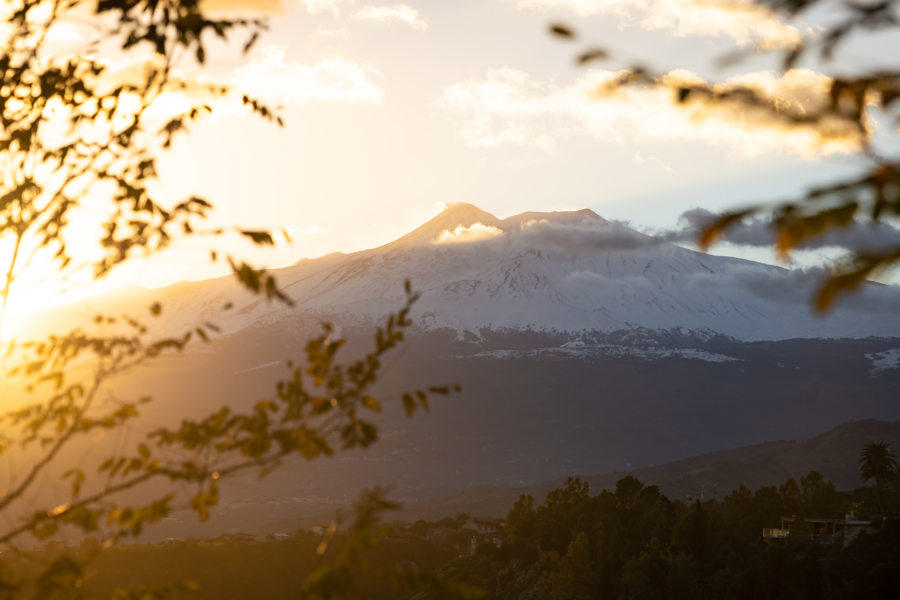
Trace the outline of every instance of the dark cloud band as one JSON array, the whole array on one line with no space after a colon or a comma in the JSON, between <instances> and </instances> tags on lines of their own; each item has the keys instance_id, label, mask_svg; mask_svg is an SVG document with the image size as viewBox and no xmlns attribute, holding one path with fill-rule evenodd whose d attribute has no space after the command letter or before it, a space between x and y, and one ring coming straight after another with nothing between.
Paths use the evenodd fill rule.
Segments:
<instances>
[{"instance_id":1,"label":"dark cloud band","mask_svg":"<svg viewBox=\"0 0 900 600\"><path fill-rule=\"evenodd\" d=\"M847 227L831 230L824 235L799 244L797 249L810 250L826 248L839 248L847 251L862 252L880 251L900 246L900 229L888 223L868 223L857 222ZM757 248L772 247L775 242L771 219L754 219L727 230L720 240L736 245ZM697 240L702 230L717 219L721 215L702 208L693 208L681 214L679 218L680 227L659 233L658 237L670 242L692 242Z\"/></svg>"}]
</instances>

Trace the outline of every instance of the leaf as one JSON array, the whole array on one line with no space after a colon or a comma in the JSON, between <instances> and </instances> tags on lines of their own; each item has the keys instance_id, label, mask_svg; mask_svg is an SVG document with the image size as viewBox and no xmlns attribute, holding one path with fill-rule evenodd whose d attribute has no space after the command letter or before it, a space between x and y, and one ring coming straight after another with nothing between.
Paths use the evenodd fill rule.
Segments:
<instances>
[{"instance_id":1,"label":"leaf","mask_svg":"<svg viewBox=\"0 0 900 600\"><path fill-rule=\"evenodd\" d=\"M206 521L209 516L209 511L206 494L204 492L200 492L191 498L190 505L197 515L200 521Z\"/></svg>"},{"instance_id":2,"label":"leaf","mask_svg":"<svg viewBox=\"0 0 900 600\"><path fill-rule=\"evenodd\" d=\"M773 224L776 231L776 249L781 255L786 257L789 251L806 241L821 236L831 230L846 227L852 224L859 207L856 202L851 201L838 206L807 215L798 215L793 205L787 205L781 209L781 214L776 215Z\"/></svg>"},{"instance_id":3,"label":"leaf","mask_svg":"<svg viewBox=\"0 0 900 600\"><path fill-rule=\"evenodd\" d=\"M557 37L569 40L573 40L576 36L575 32L567 26L563 24L558 23L554 23L549 25L548 29L550 34Z\"/></svg>"},{"instance_id":4,"label":"leaf","mask_svg":"<svg viewBox=\"0 0 900 600\"><path fill-rule=\"evenodd\" d=\"M704 227L701 231L697 241L698 245L702 250L706 250L722 236L727 229L738 223L744 218L754 213L756 209L745 209L747 210L732 211L721 214L716 220Z\"/></svg>"},{"instance_id":5,"label":"leaf","mask_svg":"<svg viewBox=\"0 0 900 600\"><path fill-rule=\"evenodd\" d=\"M820 312L825 312L831 309L841 294L852 292L866 282L871 276L887 266L896 263L900 258L900 248L895 248L881 253L859 254L848 261L835 267L822 284L817 292L815 299L815 309Z\"/></svg>"},{"instance_id":6,"label":"leaf","mask_svg":"<svg viewBox=\"0 0 900 600\"><path fill-rule=\"evenodd\" d=\"M805 51L806 47L802 43L793 47L793 48L786 52L782 64L782 70L785 71L791 70Z\"/></svg>"},{"instance_id":7,"label":"leaf","mask_svg":"<svg viewBox=\"0 0 900 600\"><path fill-rule=\"evenodd\" d=\"M274 246L274 240L272 236L268 231L258 230L240 230L240 234L249 238L254 244L263 246L264 245Z\"/></svg>"},{"instance_id":8,"label":"leaf","mask_svg":"<svg viewBox=\"0 0 900 600\"><path fill-rule=\"evenodd\" d=\"M381 412L381 405L376 399L369 396L362 397L361 403L367 408L376 412Z\"/></svg>"},{"instance_id":9,"label":"leaf","mask_svg":"<svg viewBox=\"0 0 900 600\"><path fill-rule=\"evenodd\" d=\"M409 417L413 416L417 406L416 403L411 394L405 392L402 397L402 401L405 412L408 418Z\"/></svg>"},{"instance_id":10,"label":"leaf","mask_svg":"<svg viewBox=\"0 0 900 600\"><path fill-rule=\"evenodd\" d=\"M600 48L591 48L579 54L576 60L577 64L582 65L599 60L605 60L611 57L607 50Z\"/></svg>"},{"instance_id":11,"label":"leaf","mask_svg":"<svg viewBox=\"0 0 900 600\"><path fill-rule=\"evenodd\" d=\"M248 53L259 39L259 31L255 31L244 45L242 49L242 53Z\"/></svg>"}]
</instances>

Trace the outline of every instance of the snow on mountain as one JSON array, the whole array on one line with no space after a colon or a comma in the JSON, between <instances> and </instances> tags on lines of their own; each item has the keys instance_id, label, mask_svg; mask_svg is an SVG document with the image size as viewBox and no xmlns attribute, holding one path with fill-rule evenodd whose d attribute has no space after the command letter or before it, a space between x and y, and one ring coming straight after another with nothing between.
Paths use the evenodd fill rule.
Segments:
<instances>
[{"instance_id":1,"label":"snow on mountain","mask_svg":"<svg viewBox=\"0 0 900 600\"><path fill-rule=\"evenodd\" d=\"M502 220L470 204L456 203L411 233L381 247L349 254L333 254L276 271L279 283L298 304L292 309L275 308L266 301L239 295L230 279L176 285L163 291L168 314L184 324L211 316L230 333L257 322L298 318L298 312L346 325L369 325L401 305L405 279L422 293L414 314L421 327L479 334L492 330L528 330L548 332L616 331L633 329L676 330L699 335L721 334L744 340L900 336L900 288L872 284L824 318L811 313L810 300L819 274L697 252L637 232L621 224L608 221L589 210L562 212L528 212ZM215 310L228 301L236 304L224 319Z\"/></svg>"},{"instance_id":2,"label":"snow on mountain","mask_svg":"<svg viewBox=\"0 0 900 600\"><path fill-rule=\"evenodd\" d=\"M874 378L885 372L894 370L900 368L900 349L891 349L880 352L865 354L865 356L871 363L870 373Z\"/></svg>"}]
</instances>

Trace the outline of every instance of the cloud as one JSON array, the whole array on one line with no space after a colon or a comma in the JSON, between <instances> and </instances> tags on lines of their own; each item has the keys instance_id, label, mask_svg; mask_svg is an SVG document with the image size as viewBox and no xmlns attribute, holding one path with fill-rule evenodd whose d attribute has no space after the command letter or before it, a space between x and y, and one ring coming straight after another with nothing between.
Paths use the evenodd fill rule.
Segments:
<instances>
[{"instance_id":1,"label":"cloud","mask_svg":"<svg viewBox=\"0 0 900 600\"><path fill-rule=\"evenodd\" d=\"M638 151L632 156L632 162L636 164L653 164L657 165L665 171L668 172L674 172L674 169L670 165L665 163L657 157L653 156L644 156Z\"/></svg>"},{"instance_id":2,"label":"cloud","mask_svg":"<svg viewBox=\"0 0 900 600\"><path fill-rule=\"evenodd\" d=\"M329 13L337 17L340 13L340 4L342 4L343 0L294 0L299 4L305 8L309 14Z\"/></svg>"},{"instance_id":3,"label":"cloud","mask_svg":"<svg viewBox=\"0 0 900 600\"><path fill-rule=\"evenodd\" d=\"M573 216L570 220L553 221L545 219L532 219L519 224L506 222L500 227L476 223L470 226L461 226L443 231L432 243L437 244L483 242L488 241L495 244L510 245L518 249L554 247L569 253L580 254L590 254L596 252L606 252L636 250L665 243L663 239L650 236L637 232L620 223L594 218Z\"/></svg>"},{"instance_id":4,"label":"cloud","mask_svg":"<svg viewBox=\"0 0 900 600\"><path fill-rule=\"evenodd\" d=\"M825 235L806 241L797 247L802 250L813 250L825 248L836 248L848 251L880 251L892 248L900 247L900 229L886 222L873 223L856 222L849 226L828 231ZM751 247L772 247L776 241L770 219L751 219L739 226L728 229L720 240L736 245ZM695 208L684 212L679 218L680 228L660 233L659 237L671 241L695 241L703 228L717 218L720 214L701 208Z\"/></svg>"},{"instance_id":5,"label":"cloud","mask_svg":"<svg viewBox=\"0 0 900 600\"><path fill-rule=\"evenodd\" d=\"M565 9L570 10L581 16L587 16L606 12L621 13L625 5L630 3L619 0L611 0L608 2L599 2L595 0L516 0L516 4L521 8L536 8Z\"/></svg>"},{"instance_id":6,"label":"cloud","mask_svg":"<svg viewBox=\"0 0 900 600\"><path fill-rule=\"evenodd\" d=\"M774 302L793 304L809 304L817 286L825 275L825 270L820 267L805 269L783 269L775 267L767 267L752 263L745 264L726 264L714 272L700 272L683 275L684 285L694 289L725 289L743 290L761 298Z\"/></svg>"},{"instance_id":7,"label":"cloud","mask_svg":"<svg viewBox=\"0 0 900 600\"><path fill-rule=\"evenodd\" d=\"M602 14L628 18L634 21L642 28L648 30L667 30L678 36L728 37L741 45L753 45L763 48L781 48L796 45L802 37L798 28L779 19L778 15L750 0L515 0L520 8L566 9L582 16L598 15Z\"/></svg>"},{"instance_id":8,"label":"cloud","mask_svg":"<svg viewBox=\"0 0 900 600\"><path fill-rule=\"evenodd\" d=\"M354 15L354 18L364 20L387 24L396 23L404 24L418 31L423 31L427 30L428 26L427 22L420 18L418 10L408 5L400 4L399 5L383 6L377 6L369 5L365 6Z\"/></svg>"},{"instance_id":9,"label":"cloud","mask_svg":"<svg viewBox=\"0 0 900 600\"><path fill-rule=\"evenodd\" d=\"M317 224L312 224L312 225L302 228L294 226L288 226L283 229L291 237L299 235L310 236L320 235L328 232L328 230Z\"/></svg>"},{"instance_id":10,"label":"cloud","mask_svg":"<svg viewBox=\"0 0 900 600\"><path fill-rule=\"evenodd\" d=\"M255 96L272 101L302 106L312 102L339 103L362 103L381 104L385 91L377 82L383 75L378 69L337 56L318 60L312 63L302 63L286 58L285 48L280 46L269 46L251 63L236 70L230 78L230 82L237 92L247 91Z\"/></svg>"},{"instance_id":11,"label":"cloud","mask_svg":"<svg viewBox=\"0 0 900 600\"><path fill-rule=\"evenodd\" d=\"M202 0L201 4L201 8L212 13L245 13L268 14L280 14L284 13L286 8L284 0Z\"/></svg>"},{"instance_id":12,"label":"cloud","mask_svg":"<svg viewBox=\"0 0 900 600\"><path fill-rule=\"evenodd\" d=\"M349 31L346 27L328 28L318 26L311 36L318 39L341 38L347 38L349 35Z\"/></svg>"},{"instance_id":13,"label":"cloud","mask_svg":"<svg viewBox=\"0 0 900 600\"><path fill-rule=\"evenodd\" d=\"M305 9L307 13L313 15L325 13L331 14L336 17L340 15L340 6L345 0L203 0L202 5L205 10L238 13L277 14L283 14L291 4L296 4Z\"/></svg>"},{"instance_id":14,"label":"cloud","mask_svg":"<svg viewBox=\"0 0 900 600\"><path fill-rule=\"evenodd\" d=\"M381 104L385 93L378 81L382 76L379 69L338 56L327 57L304 63L288 59L284 47L270 46L258 50L246 65L213 77L200 73L172 71L173 81L184 81L184 86L172 85L154 101L145 114L147 120L161 123L199 106L206 105L212 108L212 116L217 117L246 113L249 109L243 104L242 95L248 93L273 107L297 106L303 107L313 103L339 104ZM142 85L149 69L159 69L158 58L147 60L129 56L129 60L102 60L107 67L97 83L99 89L110 89L125 83ZM139 103L137 96L123 98L120 118L130 122L130 111L136 110ZM225 94L219 93L224 87L228 90Z\"/></svg>"},{"instance_id":15,"label":"cloud","mask_svg":"<svg viewBox=\"0 0 900 600\"><path fill-rule=\"evenodd\" d=\"M637 232L620 224L586 219L576 223L558 223L545 220L537 220L524 223L520 231L514 234L515 238L522 243L529 246L555 246L569 252L580 253L590 253L600 251L612 251L633 250L659 244L654 238Z\"/></svg>"},{"instance_id":16,"label":"cloud","mask_svg":"<svg viewBox=\"0 0 900 600\"><path fill-rule=\"evenodd\" d=\"M434 240L433 244L445 244L468 243L479 242L496 238L503 235L503 231L497 227L485 225L481 223L475 223L470 226L459 226L452 230L445 230Z\"/></svg>"},{"instance_id":17,"label":"cloud","mask_svg":"<svg viewBox=\"0 0 900 600\"><path fill-rule=\"evenodd\" d=\"M479 223L444 231L435 244L455 243L460 244L477 242L521 252L538 248L544 251L561 251L574 256L590 256L598 253L623 252L635 257L640 265L648 258L671 257L669 250L647 252L669 242L691 239L692 226L709 218L712 213L697 209L688 212L680 235L645 235L631 229L625 224L587 217L574 220L537 219L523 222L518 228L514 222L504 222L498 227ZM687 290L695 290L700 294L726 291L733 298L752 295L768 302L808 307L828 273L828 266L789 269L748 261L711 257L702 265L678 260L682 266L696 264L696 270L688 266L679 273L680 288ZM561 282L570 294L618 293L623 290L640 294L654 294L655 285L652 278L637 274L611 276L588 268L576 268L562 276ZM840 300L840 308L867 312L892 311L900 304L900 287L871 283ZM771 234L759 225L732 239L747 245L771 245ZM900 240L900 230L891 228L882 241ZM591 261L572 263L590 265Z\"/></svg>"},{"instance_id":18,"label":"cloud","mask_svg":"<svg viewBox=\"0 0 900 600\"><path fill-rule=\"evenodd\" d=\"M60 21L55 23L47 32L46 41L52 43L67 44L80 43L86 41L90 36L90 30L79 24L66 21Z\"/></svg>"},{"instance_id":19,"label":"cloud","mask_svg":"<svg viewBox=\"0 0 900 600\"><path fill-rule=\"evenodd\" d=\"M587 270L579 270L565 274L562 279L562 283L572 291L583 293L593 293L598 291L620 289L626 286L632 290L640 290L650 292L654 287L647 277L628 277L610 278L603 274Z\"/></svg>"},{"instance_id":20,"label":"cloud","mask_svg":"<svg viewBox=\"0 0 900 600\"><path fill-rule=\"evenodd\" d=\"M746 261L727 260L734 262L713 262L714 270L683 271L679 276L681 289L721 293L724 289L735 296L753 295L769 302L808 306L828 272L828 266L788 269ZM667 239L642 235L621 224L584 222L568 224L542 222L530 222L519 232L509 233L509 243L523 244L527 247L557 247L571 254L622 251L632 254L665 243ZM566 274L561 280L570 293L591 295L600 292L611 292L626 288L632 291L653 293L652 280L642 276L619 276L612 278L605 274L587 269L576 269ZM900 287L873 283L863 287L856 293L841 299L840 308L870 312L895 310L900 303Z\"/></svg>"},{"instance_id":21,"label":"cloud","mask_svg":"<svg viewBox=\"0 0 900 600\"><path fill-rule=\"evenodd\" d=\"M621 142L629 138L648 141L676 139L696 140L723 146L742 156L769 153L794 154L809 158L858 150L860 139L856 130L842 123L787 127L783 119L777 119L768 111L733 102L712 103L700 100L679 104L669 85L702 83L700 76L684 70L671 71L661 79L661 86L627 86L613 93L605 91L623 72L591 70L569 85L534 80L525 72L507 67L490 70L483 78L454 83L443 90L437 104L457 120L463 145L470 148L496 148L508 145L533 146L549 152L571 136L584 135L610 142ZM780 76L770 72L757 72L730 79L715 86L717 91L743 86L751 88L769 99L778 106L798 111L811 111L827 103L830 78L805 69L794 69Z\"/></svg>"},{"instance_id":22,"label":"cloud","mask_svg":"<svg viewBox=\"0 0 900 600\"><path fill-rule=\"evenodd\" d=\"M826 267L784 269L752 263L733 263L725 265L714 273L698 273L683 275L684 286L699 289L726 289L743 290L768 301L789 304L809 305L828 272ZM900 302L900 287L871 283L852 294L841 298L840 308L869 312L894 311Z\"/></svg>"}]
</instances>

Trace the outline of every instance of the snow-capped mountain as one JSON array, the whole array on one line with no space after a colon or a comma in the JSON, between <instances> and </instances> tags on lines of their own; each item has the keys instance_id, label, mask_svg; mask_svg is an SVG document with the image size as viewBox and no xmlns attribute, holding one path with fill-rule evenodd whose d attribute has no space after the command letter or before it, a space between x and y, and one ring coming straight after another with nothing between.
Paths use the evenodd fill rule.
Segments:
<instances>
[{"instance_id":1,"label":"snow-capped mountain","mask_svg":"<svg viewBox=\"0 0 900 600\"><path fill-rule=\"evenodd\" d=\"M800 338L900 337L900 288L872 284L824 318L814 314L809 303L820 274L781 268L755 262L693 251L603 219L591 210L564 212L527 212L502 220L470 204L456 203L414 231L386 245L374 249L307 260L276 272L280 285L298 303L294 309L279 309L260 299L241 299L230 279L180 285L161 291L170 315L187 324L213 315L215 308L231 300L238 309L216 321L230 333L258 322L313 315L345 325L370 325L401 305L405 279L422 294L415 311L421 329L448 329L480 335L487 331L520 330L573 333L633 330L676 331L701 335L720 334L743 340L770 340Z\"/></svg>"}]
</instances>

